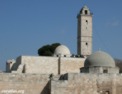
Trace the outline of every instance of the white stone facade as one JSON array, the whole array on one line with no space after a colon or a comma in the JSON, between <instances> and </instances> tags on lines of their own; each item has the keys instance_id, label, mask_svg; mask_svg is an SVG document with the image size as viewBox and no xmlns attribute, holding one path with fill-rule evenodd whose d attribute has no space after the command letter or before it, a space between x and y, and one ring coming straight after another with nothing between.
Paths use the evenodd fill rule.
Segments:
<instances>
[{"instance_id":1,"label":"white stone facade","mask_svg":"<svg viewBox=\"0 0 122 94\"><path fill-rule=\"evenodd\" d=\"M16 61L11 68L11 70L7 72L11 72L10 71L14 73L29 73L44 74L53 74L57 75L58 74L73 73L80 73L80 68L84 66L84 64L85 58L81 58L67 57L53 57L37 56L21 56L17 58ZM10 69L8 65L6 65L8 69L6 70Z\"/></svg>"}]
</instances>

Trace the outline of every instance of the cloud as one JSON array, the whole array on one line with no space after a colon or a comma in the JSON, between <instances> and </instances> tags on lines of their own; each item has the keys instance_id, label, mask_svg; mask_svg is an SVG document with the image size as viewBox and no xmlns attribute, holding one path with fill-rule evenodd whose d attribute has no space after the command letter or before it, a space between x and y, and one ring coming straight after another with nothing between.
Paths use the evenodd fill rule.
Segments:
<instances>
[{"instance_id":1,"label":"cloud","mask_svg":"<svg viewBox=\"0 0 122 94\"><path fill-rule=\"evenodd\" d=\"M109 22L108 21L107 26L112 27L116 27L120 25L120 22L116 20L116 21Z\"/></svg>"}]
</instances>

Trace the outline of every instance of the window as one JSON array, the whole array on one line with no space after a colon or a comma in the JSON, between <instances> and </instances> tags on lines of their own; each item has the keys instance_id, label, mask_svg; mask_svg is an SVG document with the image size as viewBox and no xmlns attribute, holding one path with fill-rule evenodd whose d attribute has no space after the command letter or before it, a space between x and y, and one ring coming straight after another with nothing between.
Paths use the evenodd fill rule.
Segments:
<instances>
[{"instance_id":1,"label":"window","mask_svg":"<svg viewBox=\"0 0 122 94\"><path fill-rule=\"evenodd\" d=\"M105 94L110 94L110 92L108 91L106 91Z\"/></svg>"},{"instance_id":2,"label":"window","mask_svg":"<svg viewBox=\"0 0 122 94\"><path fill-rule=\"evenodd\" d=\"M86 49L88 49L88 43L87 42L85 43Z\"/></svg>"},{"instance_id":3,"label":"window","mask_svg":"<svg viewBox=\"0 0 122 94\"><path fill-rule=\"evenodd\" d=\"M88 24L88 20L86 20L87 25Z\"/></svg>"},{"instance_id":4,"label":"window","mask_svg":"<svg viewBox=\"0 0 122 94\"><path fill-rule=\"evenodd\" d=\"M86 9L85 12L86 16L88 13L88 11Z\"/></svg>"},{"instance_id":5,"label":"window","mask_svg":"<svg viewBox=\"0 0 122 94\"><path fill-rule=\"evenodd\" d=\"M103 73L108 73L108 71L109 70L105 69L104 68Z\"/></svg>"}]
</instances>

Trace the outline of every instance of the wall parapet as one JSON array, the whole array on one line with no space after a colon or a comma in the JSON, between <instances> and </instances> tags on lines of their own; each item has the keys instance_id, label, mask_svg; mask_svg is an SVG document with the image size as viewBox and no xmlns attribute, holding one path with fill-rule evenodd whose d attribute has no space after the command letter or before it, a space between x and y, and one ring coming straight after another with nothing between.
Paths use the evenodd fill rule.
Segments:
<instances>
[{"instance_id":1,"label":"wall parapet","mask_svg":"<svg viewBox=\"0 0 122 94\"><path fill-rule=\"evenodd\" d=\"M0 73L0 81L5 82L3 81L8 82L6 81L11 82L9 81L13 82L17 81L20 82L18 81L23 82L38 82L44 80L45 81L49 81L50 79L50 74L33 74L19 73Z\"/></svg>"}]
</instances>

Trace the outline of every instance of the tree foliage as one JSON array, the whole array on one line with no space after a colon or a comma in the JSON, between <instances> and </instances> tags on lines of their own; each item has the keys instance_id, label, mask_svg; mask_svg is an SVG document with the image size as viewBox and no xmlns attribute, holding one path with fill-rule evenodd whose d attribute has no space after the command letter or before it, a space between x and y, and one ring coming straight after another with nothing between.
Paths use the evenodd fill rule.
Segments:
<instances>
[{"instance_id":1,"label":"tree foliage","mask_svg":"<svg viewBox=\"0 0 122 94\"><path fill-rule=\"evenodd\" d=\"M54 43L50 45L48 44L49 45L45 45L38 49L38 55L41 56L52 56L53 55L56 48L56 47L60 45L60 43Z\"/></svg>"}]
</instances>

